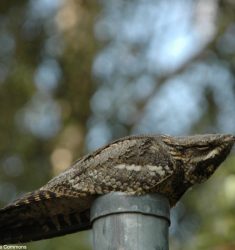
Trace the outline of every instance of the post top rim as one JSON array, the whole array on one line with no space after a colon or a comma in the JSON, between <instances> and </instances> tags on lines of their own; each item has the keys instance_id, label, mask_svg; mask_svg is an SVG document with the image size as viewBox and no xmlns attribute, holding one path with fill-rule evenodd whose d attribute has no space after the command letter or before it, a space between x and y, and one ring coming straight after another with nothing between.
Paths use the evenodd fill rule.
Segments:
<instances>
[{"instance_id":1,"label":"post top rim","mask_svg":"<svg viewBox=\"0 0 235 250\"><path fill-rule=\"evenodd\" d=\"M151 194L147 194L138 196L120 192L112 192L107 194L100 196L94 200L91 209L91 221L92 223L97 219L108 215L124 213L138 213L157 217L162 218L168 221L170 226L170 205L168 199L164 196L160 194L155 193Z\"/></svg>"}]
</instances>

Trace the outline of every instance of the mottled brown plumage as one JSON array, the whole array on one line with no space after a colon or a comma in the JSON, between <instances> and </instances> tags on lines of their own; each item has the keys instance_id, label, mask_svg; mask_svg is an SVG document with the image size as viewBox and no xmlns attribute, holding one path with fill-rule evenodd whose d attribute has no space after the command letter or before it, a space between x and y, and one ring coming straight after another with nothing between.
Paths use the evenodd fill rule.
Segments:
<instances>
[{"instance_id":1,"label":"mottled brown plumage","mask_svg":"<svg viewBox=\"0 0 235 250\"><path fill-rule=\"evenodd\" d=\"M187 189L196 183L200 183L208 179L229 153L235 140L235 136L229 135L210 134L212 135L203 135L180 137L173 137L164 135L152 136L133 136L120 139L80 159L72 166L58 176L54 178L38 190L29 194L0 210L0 244L23 242L49 238L91 228L89 217L89 211L93 200L98 196L109 192L118 191L125 192L131 195L140 195L148 193L160 193L164 195L169 199L171 206L174 206Z\"/></svg>"}]
</instances>

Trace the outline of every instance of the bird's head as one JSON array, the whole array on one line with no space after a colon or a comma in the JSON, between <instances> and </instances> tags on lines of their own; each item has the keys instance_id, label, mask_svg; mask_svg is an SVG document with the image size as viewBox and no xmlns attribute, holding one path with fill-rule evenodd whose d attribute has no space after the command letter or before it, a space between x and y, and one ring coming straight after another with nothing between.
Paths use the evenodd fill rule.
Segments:
<instances>
[{"instance_id":1,"label":"bird's head","mask_svg":"<svg viewBox=\"0 0 235 250\"><path fill-rule=\"evenodd\" d=\"M166 145L169 149L172 157L175 161L182 165L185 170L185 181L192 183L200 183L208 179L214 172L217 168L225 159L229 153L235 141L235 136L227 134L204 134L206 135L201 135L173 137L165 135L162 136L162 140Z\"/></svg>"}]
</instances>

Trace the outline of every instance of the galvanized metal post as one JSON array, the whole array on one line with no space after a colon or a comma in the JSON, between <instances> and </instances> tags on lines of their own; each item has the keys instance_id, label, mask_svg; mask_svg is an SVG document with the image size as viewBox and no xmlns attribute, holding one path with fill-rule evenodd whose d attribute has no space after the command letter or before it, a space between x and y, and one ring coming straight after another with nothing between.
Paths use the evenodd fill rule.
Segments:
<instances>
[{"instance_id":1,"label":"galvanized metal post","mask_svg":"<svg viewBox=\"0 0 235 250\"><path fill-rule=\"evenodd\" d=\"M114 192L99 197L94 202L91 209L91 217L93 236L93 250L169 250L168 239L168 230L170 223L170 208L168 200L164 196L157 194L151 194L140 196L133 196L118 192Z\"/></svg>"}]
</instances>

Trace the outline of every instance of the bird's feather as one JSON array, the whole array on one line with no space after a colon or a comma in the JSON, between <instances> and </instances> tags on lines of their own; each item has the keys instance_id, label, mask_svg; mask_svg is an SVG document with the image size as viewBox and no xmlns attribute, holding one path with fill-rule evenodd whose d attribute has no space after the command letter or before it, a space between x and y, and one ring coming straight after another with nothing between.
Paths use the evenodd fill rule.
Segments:
<instances>
[{"instance_id":1,"label":"bird's feather","mask_svg":"<svg viewBox=\"0 0 235 250\"><path fill-rule=\"evenodd\" d=\"M91 228L89 217L89 213L93 200L99 195L111 192L123 192L134 195L139 195L149 193L159 193L168 198L170 205L174 206L184 193L195 183L200 183L208 179L225 159L229 153L235 141L235 137L231 135L202 135L179 137L173 137L164 135L152 136L134 136L122 138L85 156L59 175L55 177L40 189L25 196L13 203L0 210L0 244L15 243L49 238Z\"/></svg>"},{"instance_id":2,"label":"bird's feather","mask_svg":"<svg viewBox=\"0 0 235 250\"><path fill-rule=\"evenodd\" d=\"M11 243L24 242L49 238L70 233L77 231L89 229L90 228L89 209L87 206L91 201L86 197L81 197L80 199L55 193L50 191L40 191L42 190L30 193L13 203L0 210L0 244L6 244Z\"/></svg>"}]
</instances>

